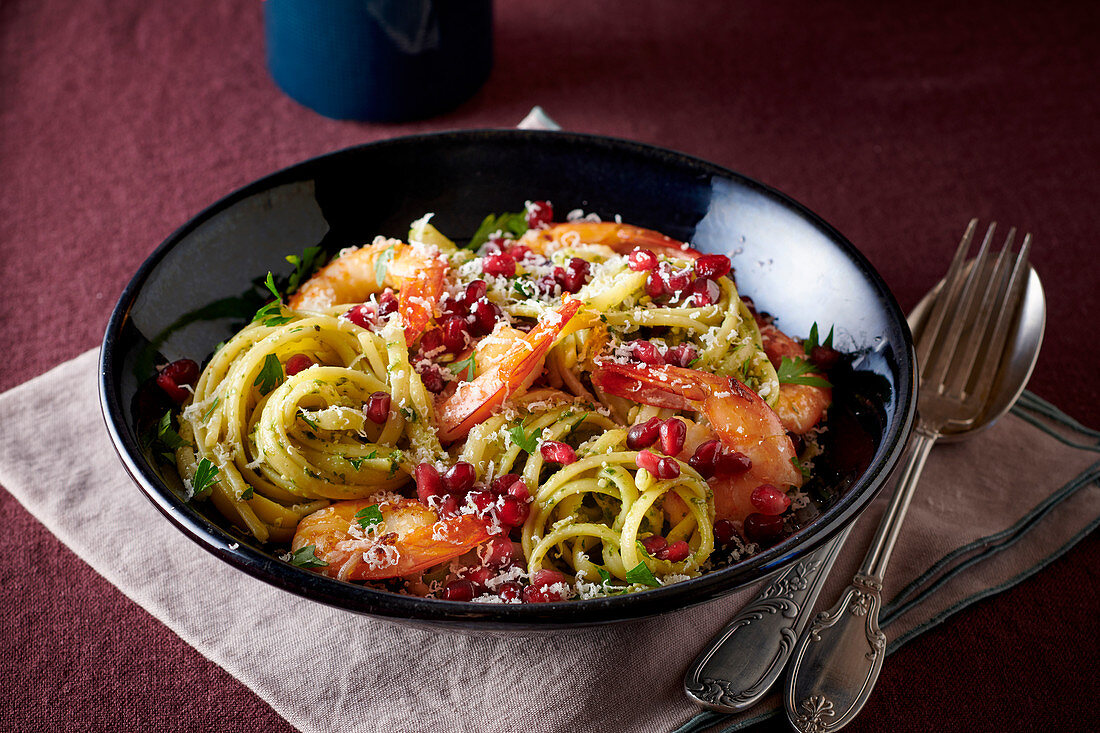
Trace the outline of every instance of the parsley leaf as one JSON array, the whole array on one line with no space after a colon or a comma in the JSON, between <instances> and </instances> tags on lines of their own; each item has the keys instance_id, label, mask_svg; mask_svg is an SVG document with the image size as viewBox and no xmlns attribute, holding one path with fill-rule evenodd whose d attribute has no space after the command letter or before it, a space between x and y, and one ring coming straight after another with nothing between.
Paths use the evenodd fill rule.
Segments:
<instances>
[{"instance_id":1,"label":"parsley leaf","mask_svg":"<svg viewBox=\"0 0 1100 733\"><path fill-rule=\"evenodd\" d=\"M282 296L275 284L273 274L269 271L264 282L265 286L272 294L281 305L282 302Z\"/></svg>"},{"instance_id":2,"label":"parsley leaf","mask_svg":"<svg viewBox=\"0 0 1100 733\"><path fill-rule=\"evenodd\" d=\"M292 553L290 557L289 562L293 565L304 568L327 567L326 563L317 558L315 553L316 549L316 545L307 545Z\"/></svg>"},{"instance_id":3,"label":"parsley leaf","mask_svg":"<svg viewBox=\"0 0 1100 733\"><path fill-rule=\"evenodd\" d=\"M808 356L816 346L823 346L827 348L831 348L833 343L834 329L836 327L831 327L829 333L824 342L819 342L818 324L815 321L811 327L809 335L803 344L804 351Z\"/></svg>"},{"instance_id":4,"label":"parsley leaf","mask_svg":"<svg viewBox=\"0 0 1100 733\"><path fill-rule=\"evenodd\" d=\"M391 244L378 258L375 265L375 278L377 287L382 287L384 283L388 263L393 259L395 252L395 248Z\"/></svg>"},{"instance_id":5,"label":"parsley leaf","mask_svg":"<svg viewBox=\"0 0 1100 733\"><path fill-rule=\"evenodd\" d=\"M312 246L305 249L300 257L291 254L284 259L296 268L288 278L288 284L286 289L287 295L296 292L302 283L318 269L323 258L321 246Z\"/></svg>"},{"instance_id":6,"label":"parsley leaf","mask_svg":"<svg viewBox=\"0 0 1100 733\"><path fill-rule=\"evenodd\" d=\"M364 457L350 457L344 456L345 460L349 462L353 467L356 471L360 470L362 464L365 459Z\"/></svg>"},{"instance_id":7,"label":"parsley leaf","mask_svg":"<svg viewBox=\"0 0 1100 733\"><path fill-rule=\"evenodd\" d=\"M254 381L253 385L259 387L262 395L266 395L278 386L282 381L284 377L282 365L274 354L267 354L260 372Z\"/></svg>"},{"instance_id":8,"label":"parsley leaf","mask_svg":"<svg viewBox=\"0 0 1100 733\"><path fill-rule=\"evenodd\" d=\"M384 521L384 518L379 506L376 504L364 508L355 514L354 516L358 523L363 529L367 529Z\"/></svg>"},{"instance_id":9,"label":"parsley leaf","mask_svg":"<svg viewBox=\"0 0 1100 733\"><path fill-rule=\"evenodd\" d=\"M534 297L536 292L534 284L526 280L517 278L513 281L512 286L513 290L521 297L529 299Z\"/></svg>"},{"instance_id":10,"label":"parsley leaf","mask_svg":"<svg viewBox=\"0 0 1100 733\"><path fill-rule=\"evenodd\" d=\"M216 478L219 472L219 468L206 458L202 458L198 463L195 474L192 481L192 492L195 497L207 491L215 484L220 482L220 479Z\"/></svg>"},{"instance_id":11,"label":"parsley leaf","mask_svg":"<svg viewBox=\"0 0 1100 733\"><path fill-rule=\"evenodd\" d=\"M530 454L534 454L538 449L538 441L537 437L540 431L533 429L530 434L526 434L521 424L510 429L509 433L516 445L520 446L523 450Z\"/></svg>"},{"instance_id":12,"label":"parsley leaf","mask_svg":"<svg viewBox=\"0 0 1100 733\"><path fill-rule=\"evenodd\" d=\"M259 309L253 318L253 322L259 321L265 326L269 327L283 325L293 320L293 316L285 316L282 311L283 305L281 301L272 301Z\"/></svg>"},{"instance_id":13,"label":"parsley leaf","mask_svg":"<svg viewBox=\"0 0 1100 733\"><path fill-rule=\"evenodd\" d=\"M600 566L596 566L597 571L601 579L601 585L606 585L610 583L611 579L611 574L604 568Z\"/></svg>"},{"instance_id":14,"label":"parsley leaf","mask_svg":"<svg viewBox=\"0 0 1100 733\"><path fill-rule=\"evenodd\" d=\"M310 419L306 414L305 410L301 409L299 411L299 417L308 425L315 430L320 430L319 426L315 421Z\"/></svg>"},{"instance_id":15,"label":"parsley leaf","mask_svg":"<svg viewBox=\"0 0 1100 733\"><path fill-rule=\"evenodd\" d=\"M171 427L171 413L169 410L159 421L157 427L157 440L166 447L173 451L183 447L190 447L192 444L182 439L180 435Z\"/></svg>"},{"instance_id":16,"label":"parsley leaf","mask_svg":"<svg viewBox=\"0 0 1100 733\"><path fill-rule=\"evenodd\" d=\"M814 366L803 358L794 359L784 356L776 375L780 383L821 387L832 387L831 383L820 377L807 374L815 370Z\"/></svg>"},{"instance_id":17,"label":"parsley leaf","mask_svg":"<svg viewBox=\"0 0 1100 733\"><path fill-rule=\"evenodd\" d=\"M466 247L470 249L475 249L485 243L494 232L500 231L506 233L510 233L516 237L522 236L528 229L526 217L526 212L517 212L513 213L505 213L495 216L491 214L485 217Z\"/></svg>"},{"instance_id":18,"label":"parsley leaf","mask_svg":"<svg viewBox=\"0 0 1100 733\"><path fill-rule=\"evenodd\" d=\"M643 561L625 574L625 579L631 583L637 583L653 587L659 587L660 584Z\"/></svg>"},{"instance_id":19,"label":"parsley leaf","mask_svg":"<svg viewBox=\"0 0 1100 733\"><path fill-rule=\"evenodd\" d=\"M465 381L472 381L476 364L475 360L475 356L472 352L471 355L465 359L460 361L454 362L449 365L450 370ZM467 373L463 376L463 372Z\"/></svg>"}]
</instances>

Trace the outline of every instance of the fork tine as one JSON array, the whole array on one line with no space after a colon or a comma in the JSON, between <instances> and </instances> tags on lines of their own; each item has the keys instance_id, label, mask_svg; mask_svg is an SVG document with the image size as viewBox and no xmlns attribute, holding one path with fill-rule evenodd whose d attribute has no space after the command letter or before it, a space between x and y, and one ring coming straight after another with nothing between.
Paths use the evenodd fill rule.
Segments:
<instances>
[{"instance_id":1,"label":"fork tine","mask_svg":"<svg viewBox=\"0 0 1100 733\"><path fill-rule=\"evenodd\" d=\"M978 274L982 279L984 290L980 303L967 314L968 320L964 325L967 337L960 344L960 348L950 366L944 393L961 399L974 371L979 355L987 352L993 330L990 326L996 316L995 307L1003 309L1011 284L1010 278L1012 267L1009 260L1016 231L1013 227L987 276L984 272Z\"/></svg>"},{"instance_id":2,"label":"fork tine","mask_svg":"<svg viewBox=\"0 0 1100 733\"><path fill-rule=\"evenodd\" d=\"M940 334L945 316L949 312L948 305L954 299L961 284L964 267L977 225L979 219L975 218L970 220L950 265L939 295L934 302L932 311L917 343L917 358L918 370L923 373L931 351Z\"/></svg>"},{"instance_id":3,"label":"fork tine","mask_svg":"<svg viewBox=\"0 0 1100 733\"><path fill-rule=\"evenodd\" d=\"M975 259L971 264L961 291L953 302L949 303L951 313L957 314L939 343L933 350L925 366L921 371L921 388L938 392L942 390L950 366L954 359L957 348L967 323L972 322L980 275L985 268L990 245L996 224L992 223L988 229Z\"/></svg>"},{"instance_id":4,"label":"fork tine","mask_svg":"<svg viewBox=\"0 0 1100 733\"><path fill-rule=\"evenodd\" d=\"M999 360L1009 336L1009 328L1023 299L1030 271L1028 262L1031 244L1031 235L1026 233L1021 248L1013 264L1005 293L988 345L982 354L982 363L977 365L978 379L966 398L968 402L980 401L984 402L995 381L1000 364ZM991 359L998 359L997 363L985 363Z\"/></svg>"}]
</instances>

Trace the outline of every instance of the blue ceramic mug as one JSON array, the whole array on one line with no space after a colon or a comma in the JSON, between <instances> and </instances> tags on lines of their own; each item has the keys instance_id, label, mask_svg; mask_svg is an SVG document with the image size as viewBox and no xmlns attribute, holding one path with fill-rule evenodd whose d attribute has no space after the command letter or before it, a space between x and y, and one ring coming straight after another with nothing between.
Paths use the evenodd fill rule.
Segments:
<instances>
[{"instance_id":1,"label":"blue ceramic mug","mask_svg":"<svg viewBox=\"0 0 1100 733\"><path fill-rule=\"evenodd\" d=\"M268 68L277 85L294 100L331 118L394 122L423 118L449 110L471 96L487 80L492 64L492 0L264 0L264 11Z\"/></svg>"}]
</instances>

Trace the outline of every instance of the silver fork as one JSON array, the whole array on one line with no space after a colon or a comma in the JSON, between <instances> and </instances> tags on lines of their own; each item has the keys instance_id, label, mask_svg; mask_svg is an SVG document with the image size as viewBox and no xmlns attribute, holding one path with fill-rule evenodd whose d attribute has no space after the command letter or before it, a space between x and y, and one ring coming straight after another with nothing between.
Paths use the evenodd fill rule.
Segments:
<instances>
[{"instance_id":1,"label":"silver fork","mask_svg":"<svg viewBox=\"0 0 1100 733\"><path fill-rule=\"evenodd\" d=\"M897 487L859 571L832 608L817 615L794 649L784 697L787 718L798 731L820 733L837 730L851 721L865 704L880 673L887 642L878 625L883 578L907 508L931 447L947 428L963 429L979 420L985 408L1026 284L1031 236L1026 234L1018 255L1011 252L1016 229L1011 229L1002 250L994 256L990 253L995 224L990 225L974 261L966 265L977 223L976 219L969 223L916 348L919 371L918 418L910 453L902 469Z\"/></svg>"}]
</instances>

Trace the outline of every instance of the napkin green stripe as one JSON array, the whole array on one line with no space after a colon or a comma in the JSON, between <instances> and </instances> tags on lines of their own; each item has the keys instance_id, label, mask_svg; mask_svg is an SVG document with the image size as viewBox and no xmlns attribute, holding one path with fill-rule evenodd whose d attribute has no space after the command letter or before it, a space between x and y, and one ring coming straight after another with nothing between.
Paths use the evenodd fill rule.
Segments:
<instances>
[{"instance_id":1,"label":"napkin green stripe","mask_svg":"<svg viewBox=\"0 0 1100 733\"><path fill-rule=\"evenodd\" d=\"M882 622L884 626L897 617L907 612L922 602L937 589L964 570L993 555L1011 547L1024 537L1044 516L1078 491L1100 478L1100 461L1076 477L1031 510L1013 525L1001 531L976 540L949 553L935 563L930 568L900 591L883 609ZM988 548L983 552L976 554L944 574L921 592L906 602L907 598L943 569L963 556L981 547Z\"/></svg>"}]
</instances>

